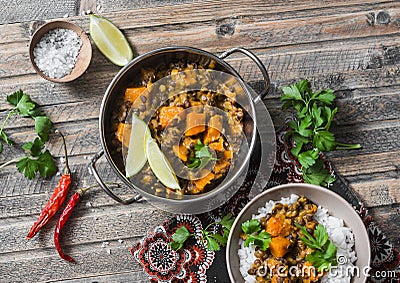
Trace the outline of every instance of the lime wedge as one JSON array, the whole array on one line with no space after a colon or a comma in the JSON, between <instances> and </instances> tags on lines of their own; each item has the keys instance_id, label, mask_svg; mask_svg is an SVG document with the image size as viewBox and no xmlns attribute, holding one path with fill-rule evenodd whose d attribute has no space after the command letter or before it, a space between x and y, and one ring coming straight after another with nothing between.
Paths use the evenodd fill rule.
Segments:
<instances>
[{"instance_id":1,"label":"lime wedge","mask_svg":"<svg viewBox=\"0 0 400 283\"><path fill-rule=\"evenodd\" d=\"M111 22L108 19L92 14L90 16L90 25L89 29L91 37L98 48L103 54L106 57L113 63L119 66L123 66L132 60L133 56L132 50L127 40L121 31Z\"/></svg>"},{"instance_id":2,"label":"lime wedge","mask_svg":"<svg viewBox=\"0 0 400 283\"><path fill-rule=\"evenodd\" d=\"M146 151L146 144L148 137L149 139L150 133L148 127L144 121L139 118L134 114L132 116L132 124L129 143L128 151L126 159L125 169L126 173L126 177L131 177L138 173L142 169L145 164L147 159L145 149Z\"/></svg>"},{"instance_id":3,"label":"lime wedge","mask_svg":"<svg viewBox=\"0 0 400 283\"><path fill-rule=\"evenodd\" d=\"M176 190L180 189L178 181L174 173L173 169L164 155L158 146L154 139L148 137L146 147L146 153L149 164L153 172L159 181L164 185L169 188Z\"/></svg>"}]
</instances>

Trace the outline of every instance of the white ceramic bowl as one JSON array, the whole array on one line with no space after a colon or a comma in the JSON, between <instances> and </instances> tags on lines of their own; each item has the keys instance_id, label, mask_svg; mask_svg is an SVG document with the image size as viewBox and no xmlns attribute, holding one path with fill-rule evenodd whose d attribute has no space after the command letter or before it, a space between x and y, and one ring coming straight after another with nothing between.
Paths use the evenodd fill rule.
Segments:
<instances>
[{"instance_id":1,"label":"white ceramic bowl","mask_svg":"<svg viewBox=\"0 0 400 283\"><path fill-rule=\"evenodd\" d=\"M343 198L328 189L317 186L306 184L285 184L270 189L259 195L250 201L244 208L235 220L230 233L228 240L226 252L227 268L231 282L240 283L245 282L239 270L239 258L238 254L239 244L239 236L241 229L241 224L245 221L252 218L252 214L258 214L258 208L263 207L268 200L278 201L283 197L287 197L293 194L302 195L308 198L316 204L328 209L328 213L333 216L343 219L346 227L351 228L355 238L355 248L357 259L355 265L360 269L360 276L353 276L352 282L357 283L365 282L367 278L362 272L364 268L370 266L370 245L367 231L360 217L351 205Z\"/></svg>"}]
</instances>

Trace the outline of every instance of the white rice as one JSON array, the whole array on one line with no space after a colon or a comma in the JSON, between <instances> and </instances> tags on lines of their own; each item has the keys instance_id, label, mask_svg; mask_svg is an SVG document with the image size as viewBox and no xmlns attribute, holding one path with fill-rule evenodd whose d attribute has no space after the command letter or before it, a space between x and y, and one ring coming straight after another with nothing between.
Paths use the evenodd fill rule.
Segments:
<instances>
[{"instance_id":1,"label":"white rice","mask_svg":"<svg viewBox=\"0 0 400 283\"><path fill-rule=\"evenodd\" d=\"M330 240L338 247L337 256L340 262L337 267L332 268L328 274L322 278L322 283L330 282L331 283L341 283L350 282L351 277L346 270L354 270L354 263L357 259L357 258L353 249L354 243L354 236L350 228L344 226L343 220L329 215L328 210L319 206L317 211L314 216L314 219L324 226L327 231ZM252 263L257 259L254 254L255 250L255 246L244 247L244 241L240 238L239 243L241 247L238 251L239 259L240 257L240 271L246 283L252 283L256 281L255 276L247 274L247 272L251 267ZM279 201L268 201L265 206L258 209L258 214L251 217L255 219L259 220L267 214L271 212L276 203L289 204L296 202L299 196L293 194L289 197L283 198ZM341 262L344 258L346 263Z\"/></svg>"}]
</instances>

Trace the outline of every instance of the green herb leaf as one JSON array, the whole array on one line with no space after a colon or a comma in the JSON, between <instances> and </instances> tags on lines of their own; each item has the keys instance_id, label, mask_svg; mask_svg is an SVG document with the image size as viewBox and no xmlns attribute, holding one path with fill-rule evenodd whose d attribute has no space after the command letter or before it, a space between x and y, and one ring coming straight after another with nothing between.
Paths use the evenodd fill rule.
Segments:
<instances>
[{"instance_id":1,"label":"green herb leaf","mask_svg":"<svg viewBox=\"0 0 400 283\"><path fill-rule=\"evenodd\" d=\"M221 225L226 229L229 231L230 230L231 230L234 220L234 217L233 219L232 214L229 213L223 217L220 222L220 226Z\"/></svg>"},{"instance_id":2,"label":"green herb leaf","mask_svg":"<svg viewBox=\"0 0 400 283\"><path fill-rule=\"evenodd\" d=\"M328 170L324 168L323 161L319 159L317 160L316 160L315 164L308 168L302 168L303 178L307 183L312 184L323 186L327 186L335 181L335 177L330 174Z\"/></svg>"},{"instance_id":3,"label":"green herb leaf","mask_svg":"<svg viewBox=\"0 0 400 283\"><path fill-rule=\"evenodd\" d=\"M17 162L16 165L18 169L19 172L24 174L28 179L33 179L35 175L38 170L38 164L36 160L34 160L27 156Z\"/></svg>"},{"instance_id":4,"label":"green herb leaf","mask_svg":"<svg viewBox=\"0 0 400 283\"><path fill-rule=\"evenodd\" d=\"M190 233L185 226L182 226L178 228L175 233L174 233L172 238L174 242L183 243L189 238L191 234Z\"/></svg>"},{"instance_id":5,"label":"green herb leaf","mask_svg":"<svg viewBox=\"0 0 400 283\"><path fill-rule=\"evenodd\" d=\"M216 251L220 250L220 246L218 242L214 239L210 237L207 237L207 246L208 250L212 251Z\"/></svg>"},{"instance_id":6,"label":"green herb leaf","mask_svg":"<svg viewBox=\"0 0 400 283\"><path fill-rule=\"evenodd\" d=\"M244 243L244 246L247 247L250 245L248 244L252 244L259 247L260 249L264 251L268 248L271 241L271 235L265 231L262 231L258 234L253 234L247 235L247 237Z\"/></svg>"},{"instance_id":7,"label":"green herb leaf","mask_svg":"<svg viewBox=\"0 0 400 283\"><path fill-rule=\"evenodd\" d=\"M38 116L34 118L35 122L35 129L40 138L45 142L46 142L50 139L49 138L50 131L53 125L49 118L46 116Z\"/></svg>"},{"instance_id":8,"label":"green herb leaf","mask_svg":"<svg viewBox=\"0 0 400 283\"><path fill-rule=\"evenodd\" d=\"M313 146L321 150L322 151L330 151L334 149L335 149L335 139L334 135L330 132L325 130L321 130L321 131L316 132L313 138Z\"/></svg>"},{"instance_id":9,"label":"green herb leaf","mask_svg":"<svg viewBox=\"0 0 400 283\"><path fill-rule=\"evenodd\" d=\"M195 158L191 158L190 161L193 163L188 164L187 167L190 168L196 168L203 169L209 162L213 160L217 160L217 158L214 158L208 149L208 146L202 144L202 143L199 139L194 147L195 151Z\"/></svg>"},{"instance_id":10,"label":"green herb leaf","mask_svg":"<svg viewBox=\"0 0 400 283\"><path fill-rule=\"evenodd\" d=\"M44 149L44 142L39 138L37 138L33 141L35 142L30 142L23 144L22 148L27 151L29 152L32 157L37 157L41 154L43 149Z\"/></svg>"},{"instance_id":11,"label":"green herb leaf","mask_svg":"<svg viewBox=\"0 0 400 283\"><path fill-rule=\"evenodd\" d=\"M332 241L328 239L328 234L324 226L320 224L318 224L314 231L315 238L307 232L306 227L302 226L297 223L294 225L300 229L304 237L299 237L307 246L316 250L310 254L306 256L306 260L312 263L316 267L317 267L319 272L323 271L327 271L333 265L337 265L336 255L337 251L337 247L333 243Z\"/></svg>"},{"instance_id":12,"label":"green herb leaf","mask_svg":"<svg viewBox=\"0 0 400 283\"><path fill-rule=\"evenodd\" d=\"M19 102L24 94L22 90L21 89L19 90L8 96L7 95L6 101L15 106L17 106Z\"/></svg>"},{"instance_id":13,"label":"green herb leaf","mask_svg":"<svg viewBox=\"0 0 400 283\"><path fill-rule=\"evenodd\" d=\"M241 227L243 232L247 234L252 234L261 231L261 226L260 222L256 219L250 219L252 220L248 220L242 223Z\"/></svg>"},{"instance_id":14,"label":"green herb leaf","mask_svg":"<svg viewBox=\"0 0 400 283\"><path fill-rule=\"evenodd\" d=\"M292 106L296 112L296 118L289 121L288 125L290 129L287 134L287 137L292 137L295 143L290 152L296 157L302 166L303 178L305 182L318 185L326 185L333 182L336 179L330 175L319 160L318 152L329 151L336 149L354 149L362 147L358 144L342 144L335 141L334 134L329 131L338 108L330 106L334 103L336 96L332 90L328 89L324 89L313 93L307 80L302 80L288 87L282 87L283 94L280 99L284 103L282 107L284 110ZM310 152L311 145L315 150Z\"/></svg>"},{"instance_id":15,"label":"green herb leaf","mask_svg":"<svg viewBox=\"0 0 400 283\"><path fill-rule=\"evenodd\" d=\"M320 247L324 246L328 239L328 234L326 230L323 225L319 224L318 224L314 232L315 236L315 238L317 242L320 246Z\"/></svg>"},{"instance_id":16,"label":"green herb leaf","mask_svg":"<svg viewBox=\"0 0 400 283\"><path fill-rule=\"evenodd\" d=\"M301 136L306 137L310 137L312 133L312 130L308 128L312 125L312 120L310 116L305 116L302 120L301 118L297 131Z\"/></svg>"},{"instance_id":17,"label":"green herb leaf","mask_svg":"<svg viewBox=\"0 0 400 283\"><path fill-rule=\"evenodd\" d=\"M298 160L303 167L305 169L310 167L315 164L316 160L317 158L318 160L319 152L318 150L309 150L304 152L303 152L298 155Z\"/></svg>"},{"instance_id":18,"label":"green herb leaf","mask_svg":"<svg viewBox=\"0 0 400 283\"><path fill-rule=\"evenodd\" d=\"M10 145L12 145L15 143L2 131L0 131L0 136L3 140L5 142Z\"/></svg>"},{"instance_id":19,"label":"green herb leaf","mask_svg":"<svg viewBox=\"0 0 400 283\"><path fill-rule=\"evenodd\" d=\"M53 158L48 150L45 151L45 152L40 155L37 161L38 165L38 170L40 174L44 179L53 175L57 172L57 168L54 162Z\"/></svg>"},{"instance_id":20,"label":"green herb leaf","mask_svg":"<svg viewBox=\"0 0 400 283\"><path fill-rule=\"evenodd\" d=\"M331 105L336 98L336 96L333 91L334 90L328 89L324 89L314 93L312 96L312 98L317 100L327 105Z\"/></svg>"}]
</instances>

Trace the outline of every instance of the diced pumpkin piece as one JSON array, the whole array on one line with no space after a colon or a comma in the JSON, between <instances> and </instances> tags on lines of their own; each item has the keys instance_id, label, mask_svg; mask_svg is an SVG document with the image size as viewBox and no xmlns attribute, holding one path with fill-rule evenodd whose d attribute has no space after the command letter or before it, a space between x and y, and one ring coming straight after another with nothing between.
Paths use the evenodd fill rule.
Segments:
<instances>
[{"instance_id":1,"label":"diced pumpkin piece","mask_svg":"<svg viewBox=\"0 0 400 283\"><path fill-rule=\"evenodd\" d=\"M213 172L217 173L224 172L226 168L228 168L230 166L230 162L224 160L220 161L222 160L219 161L214 165Z\"/></svg>"},{"instance_id":2,"label":"diced pumpkin piece","mask_svg":"<svg viewBox=\"0 0 400 283\"><path fill-rule=\"evenodd\" d=\"M225 151L224 152L224 158L229 160L230 159L234 158L233 157L233 154L232 150L227 150Z\"/></svg>"},{"instance_id":3,"label":"diced pumpkin piece","mask_svg":"<svg viewBox=\"0 0 400 283\"><path fill-rule=\"evenodd\" d=\"M288 231L287 226L288 226L285 222L282 215L275 215L277 216L270 217L268 221L267 220L266 231L267 232L273 237L281 235L285 236Z\"/></svg>"},{"instance_id":4,"label":"diced pumpkin piece","mask_svg":"<svg viewBox=\"0 0 400 283\"><path fill-rule=\"evenodd\" d=\"M214 115L216 116L212 116L209 121L206 134L204 140L204 144L208 144L215 141L219 138L222 131L222 116L218 115Z\"/></svg>"},{"instance_id":5,"label":"diced pumpkin piece","mask_svg":"<svg viewBox=\"0 0 400 283\"><path fill-rule=\"evenodd\" d=\"M160 108L159 116L160 122L162 129L163 129L178 115L184 111L184 108L175 106L166 106Z\"/></svg>"},{"instance_id":6,"label":"diced pumpkin piece","mask_svg":"<svg viewBox=\"0 0 400 283\"><path fill-rule=\"evenodd\" d=\"M273 237L269 245L269 248L273 256L278 257L283 257L288 251L288 249L290 245L290 241L286 238L282 236L277 236L279 237Z\"/></svg>"},{"instance_id":7,"label":"diced pumpkin piece","mask_svg":"<svg viewBox=\"0 0 400 283\"><path fill-rule=\"evenodd\" d=\"M126 147L129 147L130 133L131 126L130 124L120 123L119 122L117 130L115 134L117 139ZM125 129L125 128L127 128L126 132Z\"/></svg>"},{"instance_id":8,"label":"diced pumpkin piece","mask_svg":"<svg viewBox=\"0 0 400 283\"><path fill-rule=\"evenodd\" d=\"M205 123L206 115L203 113L190 112L192 113L187 114L186 121L186 130L185 134L186 136L190 136L198 134L205 131Z\"/></svg>"},{"instance_id":9,"label":"diced pumpkin piece","mask_svg":"<svg viewBox=\"0 0 400 283\"><path fill-rule=\"evenodd\" d=\"M187 148L181 145L173 145L173 151L177 157L179 157L182 161L186 162L187 160L187 156L188 152Z\"/></svg>"},{"instance_id":10,"label":"diced pumpkin piece","mask_svg":"<svg viewBox=\"0 0 400 283\"><path fill-rule=\"evenodd\" d=\"M211 172L204 177L200 179L193 181L194 185L201 191L205 188L205 186L211 182L214 179L215 175Z\"/></svg>"},{"instance_id":11,"label":"diced pumpkin piece","mask_svg":"<svg viewBox=\"0 0 400 283\"><path fill-rule=\"evenodd\" d=\"M140 95L142 95L147 96L147 92L148 94L146 87L130 87L132 88L127 88L125 92L124 100L133 103L138 99Z\"/></svg>"},{"instance_id":12,"label":"diced pumpkin piece","mask_svg":"<svg viewBox=\"0 0 400 283\"><path fill-rule=\"evenodd\" d=\"M210 143L208 146L212 149L218 151L222 151L224 150L224 146L223 144L224 142L222 138L221 138L216 142Z\"/></svg>"}]
</instances>

